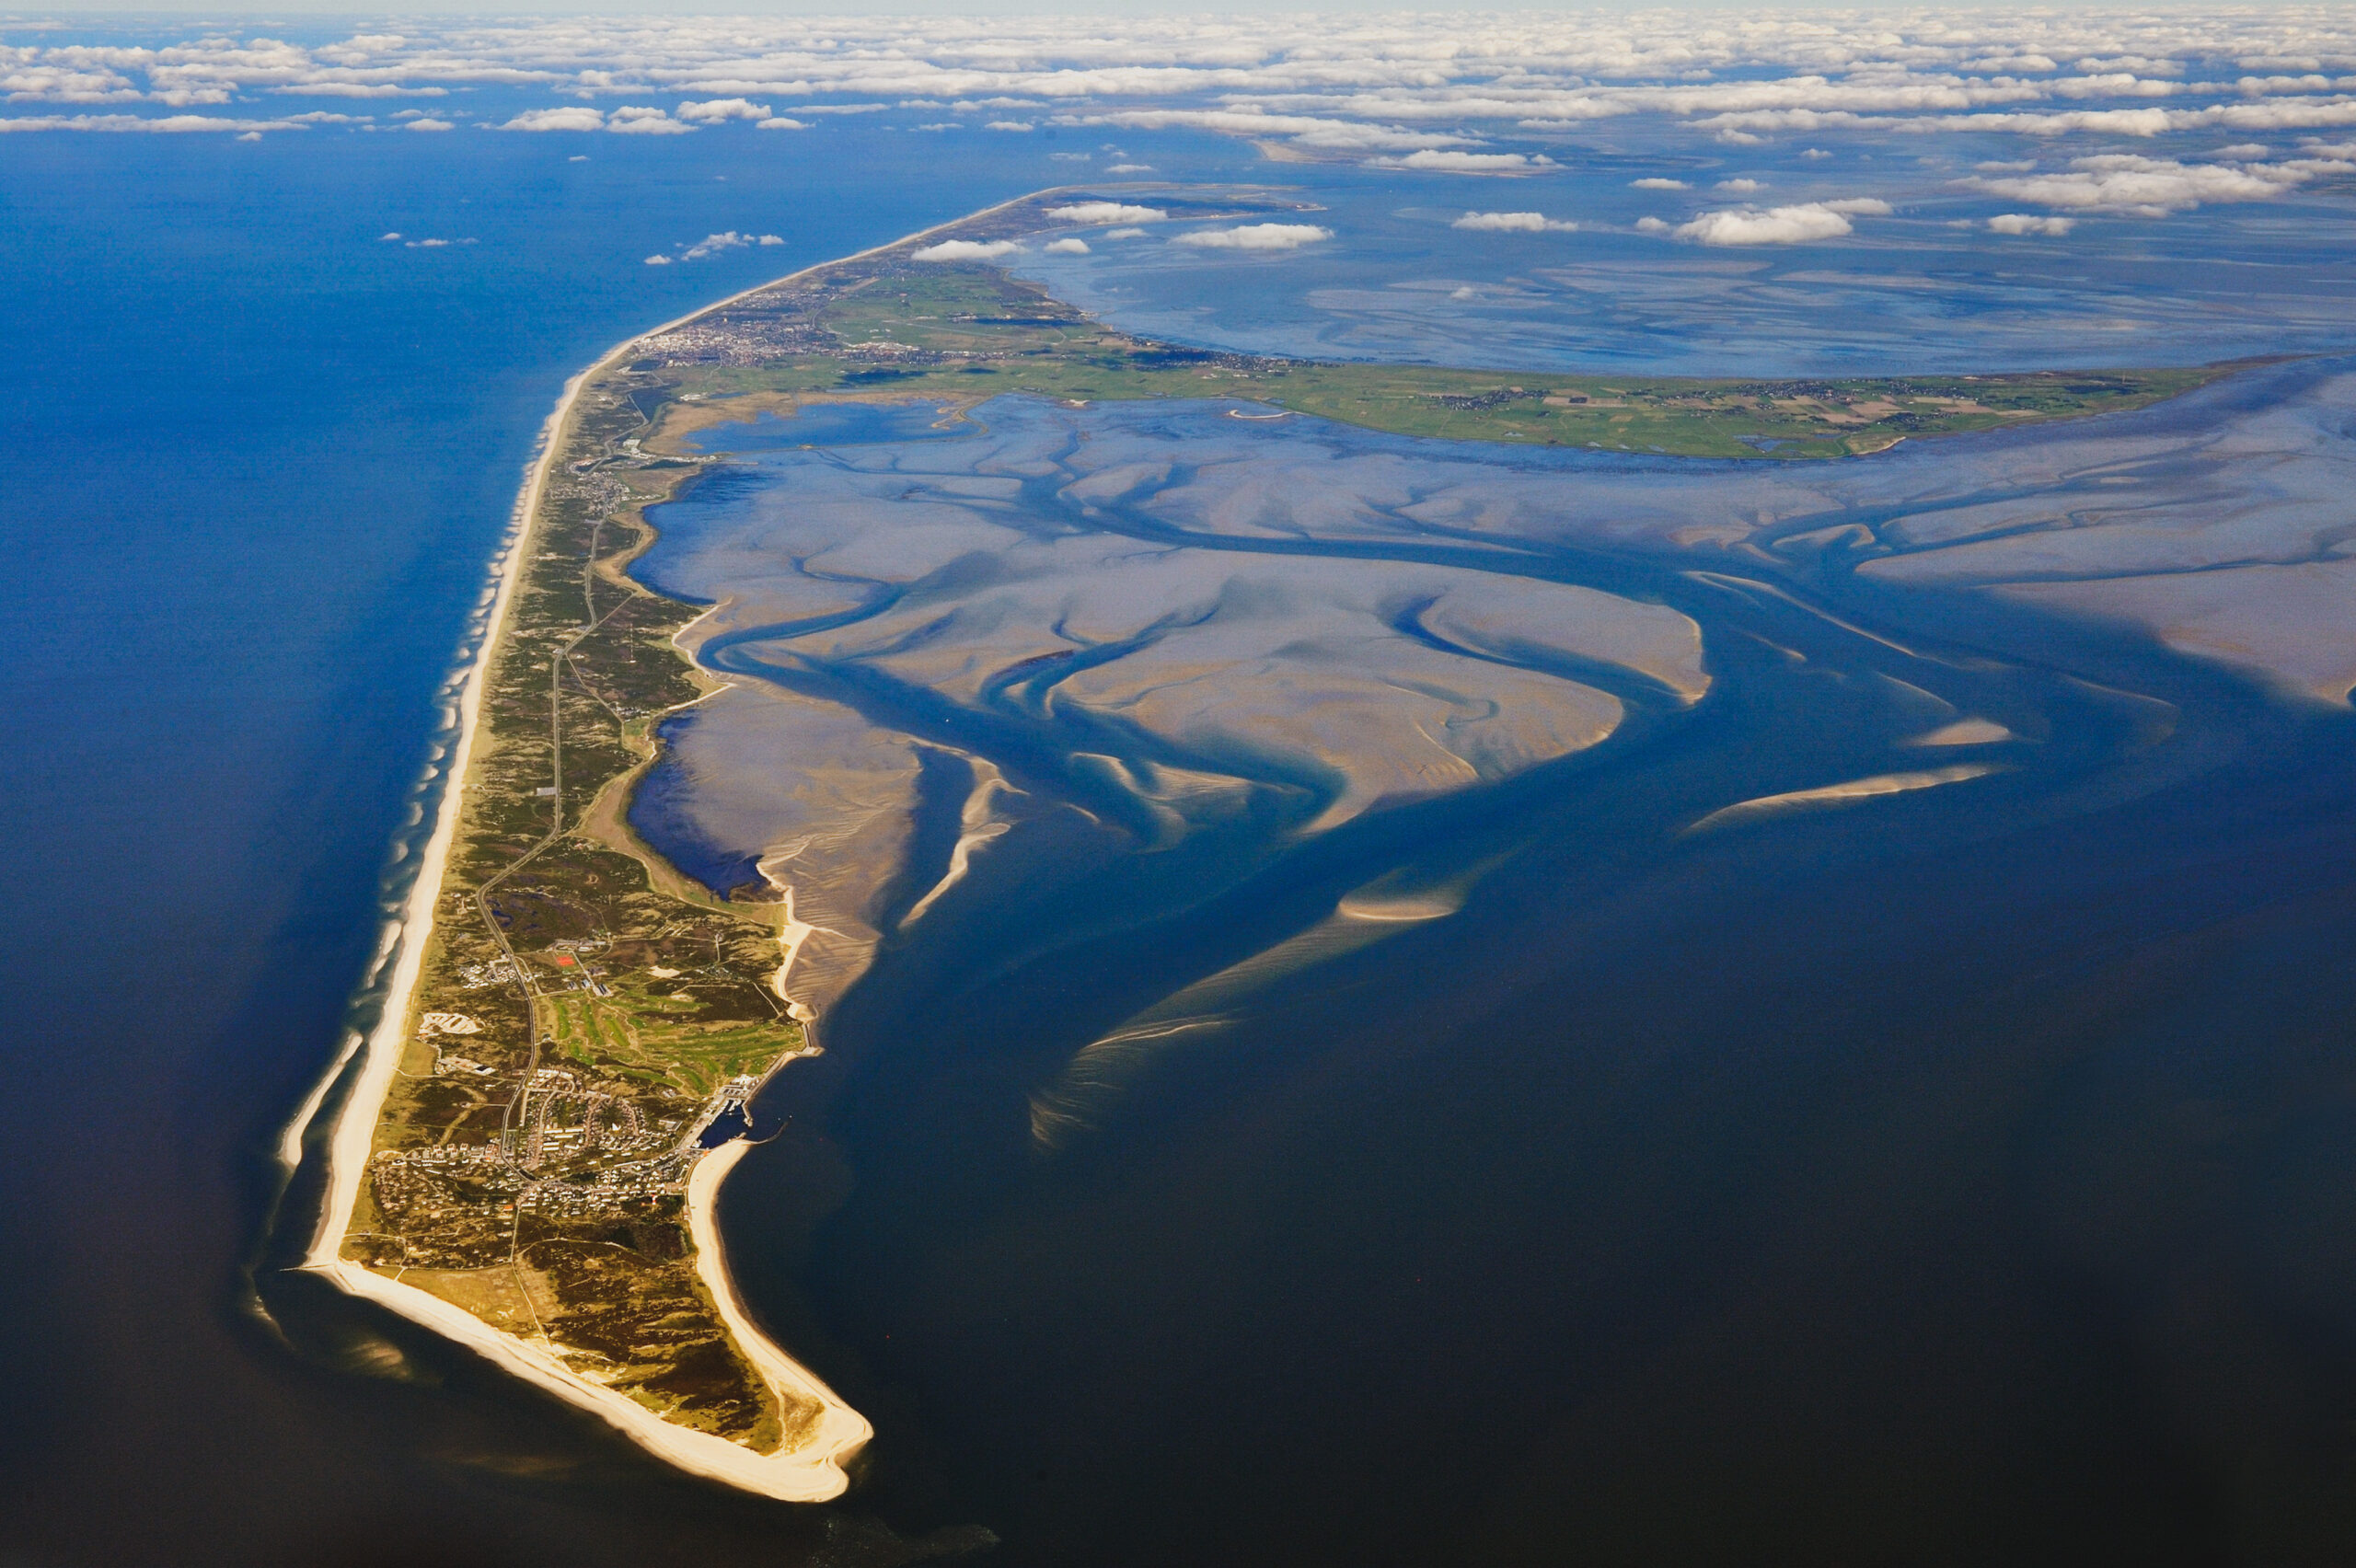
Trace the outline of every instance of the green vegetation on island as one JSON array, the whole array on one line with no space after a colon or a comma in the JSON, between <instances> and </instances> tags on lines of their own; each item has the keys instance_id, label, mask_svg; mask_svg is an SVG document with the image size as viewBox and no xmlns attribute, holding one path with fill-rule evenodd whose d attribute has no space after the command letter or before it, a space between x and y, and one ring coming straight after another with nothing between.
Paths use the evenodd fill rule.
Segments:
<instances>
[{"instance_id":1,"label":"green vegetation on island","mask_svg":"<svg viewBox=\"0 0 2356 1568\"><path fill-rule=\"evenodd\" d=\"M696 1268L683 1192L710 1125L736 1113L761 1078L807 1043L770 983L781 962L780 906L714 899L639 845L623 818L629 787L654 755L653 723L706 688L670 639L698 612L641 588L621 570L652 538L640 512L675 476L615 451L646 419L622 391L585 386L524 550L504 628L491 661L456 839L435 905L435 933L409 1012L409 1043L381 1113L368 1171L344 1245L347 1258L460 1306L667 1420L767 1452L789 1447L816 1412L781 1402L730 1337Z\"/></svg>"},{"instance_id":2,"label":"green vegetation on island","mask_svg":"<svg viewBox=\"0 0 2356 1568\"><path fill-rule=\"evenodd\" d=\"M2139 408L2202 385L2229 367L1772 381L1485 370L1269 358L1157 343L1109 329L1037 286L983 261L921 261L906 253L808 273L799 285L760 292L653 344L673 395L698 401L746 398L930 398L966 407L1000 394L1022 393L1074 402L1224 397L1403 435L1718 458L1830 459L1882 451L1901 440ZM708 340L721 332L775 350L756 358L724 352Z\"/></svg>"}]
</instances>

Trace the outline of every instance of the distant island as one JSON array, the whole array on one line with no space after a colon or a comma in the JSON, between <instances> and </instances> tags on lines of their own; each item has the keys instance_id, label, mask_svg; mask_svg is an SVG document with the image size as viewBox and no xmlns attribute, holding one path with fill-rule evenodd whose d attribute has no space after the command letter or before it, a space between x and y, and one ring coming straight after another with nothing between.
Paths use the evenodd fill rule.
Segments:
<instances>
[{"instance_id":1,"label":"distant island","mask_svg":"<svg viewBox=\"0 0 2356 1568\"><path fill-rule=\"evenodd\" d=\"M771 879L721 893L689 877L641 839L629 819L633 792L662 755L661 723L728 686L681 646L704 609L655 594L629 572L655 537L645 513L721 458L696 450L698 433L821 403L927 404L945 421L1010 393L1077 403L1148 398L1229 398L1245 419L1310 415L1402 435L1764 462L1854 458L1915 438L2141 407L2212 380L2223 368L1786 381L1678 379L1294 361L1157 343L1112 329L995 264L1011 240L1122 223L1272 221L1299 211L1268 191L1156 189L1045 191L750 291L624 344L577 379L556 409L525 490L486 647L466 689L463 742L407 924L394 991L338 1114L332 1190L310 1265L600 1415L682 1468L778 1498L815 1501L840 1493L871 1426L816 1377L759 1334L735 1299L711 1225L712 1193L746 1147L747 1105L771 1076L819 1049L819 1020L872 957L857 882L890 876L892 831L875 812L851 822L830 872L787 887ZM1705 685L1683 617L1634 605L1623 636L1657 651L1623 658L1673 700L1697 701ZM1609 698L1562 722L1553 755L1611 732Z\"/></svg>"}]
</instances>

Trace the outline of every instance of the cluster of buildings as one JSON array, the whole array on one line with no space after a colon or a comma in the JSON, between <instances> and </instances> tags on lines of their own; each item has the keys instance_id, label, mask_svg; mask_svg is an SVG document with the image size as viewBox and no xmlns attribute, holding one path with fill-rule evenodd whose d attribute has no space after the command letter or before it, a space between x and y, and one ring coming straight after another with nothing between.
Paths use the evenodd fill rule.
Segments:
<instances>
[{"instance_id":1,"label":"cluster of buildings","mask_svg":"<svg viewBox=\"0 0 2356 1568\"><path fill-rule=\"evenodd\" d=\"M650 1201L677 1195L701 1154L703 1135L724 1117L745 1117L747 1101L763 1080L748 1074L729 1079L699 1107L692 1121L677 1114L652 1122L632 1098L568 1067L541 1067L525 1082L517 1113L495 1142L380 1151L372 1160L371 1178L379 1210L404 1227L468 1219L504 1226L513 1216L560 1221L610 1216ZM489 1075L493 1069L445 1054L435 1069ZM546 1168L566 1166L588 1158L594 1168L563 1178L536 1174Z\"/></svg>"},{"instance_id":2,"label":"cluster of buildings","mask_svg":"<svg viewBox=\"0 0 2356 1568\"><path fill-rule=\"evenodd\" d=\"M645 356L665 364L710 364L753 365L786 356L829 353L839 348L832 333L816 324L800 297L781 292L753 295L729 310L641 340L639 347Z\"/></svg>"},{"instance_id":3,"label":"cluster of buildings","mask_svg":"<svg viewBox=\"0 0 2356 1568\"><path fill-rule=\"evenodd\" d=\"M457 971L458 983L465 988L475 989L488 986L515 984L519 978L514 965L503 958L485 963L462 964Z\"/></svg>"},{"instance_id":4,"label":"cluster of buildings","mask_svg":"<svg viewBox=\"0 0 2356 1568\"><path fill-rule=\"evenodd\" d=\"M449 1144L422 1148L379 1151L371 1161L371 1185L378 1210L406 1225L452 1219L502 1217L526 1184L525 1177L503 1161L496 1146L485 1144Z\"/></svg>"},{"instance_id":5,"label":"cluster of buildings","mask_svg":"<svg viewBox=\"0 0 2356 1568\"><path fill-rule=\"evenodd\" d=\"M695 1161L695 1151L673 1147L654 1159L601 1169L592 1180L578 1182L549 1180L534 1182L520 1193L515 1203L518 1214L550 1220L584 1219L612 1215L625 1206L678 1193Z\"/></svg>"}]
</instances>

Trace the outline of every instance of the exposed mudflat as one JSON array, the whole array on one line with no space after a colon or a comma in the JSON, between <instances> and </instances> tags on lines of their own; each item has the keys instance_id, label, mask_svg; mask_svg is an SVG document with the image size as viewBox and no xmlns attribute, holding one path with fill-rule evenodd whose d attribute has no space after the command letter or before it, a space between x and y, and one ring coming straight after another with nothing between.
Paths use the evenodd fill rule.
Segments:
<instances>
[{"instance_id":1,"label":"exposed mudflat","mask_svg":"<svg viewBox=\"0 0 2356 1568\"><path fill-rule=\"evenodd\" d=\"M657 517L664 538L640 571L664 590L716 605L689 640L734 686L679 721L639 824L688 863L755 867L796 888L820 927L872 928L908 845L927 754L988 765L965 785L1063 800L1164 843L1195 824L1257 813L1298 834L1516 774L1597 745L1638 708L1673 712L1709 692L1710 613L1624 576L1630 564L1756 578L1882 604L1901 589L1997 596L2067 617L2103 617L2327 702L2356 682L2355 557L2343 497L2356 488L2356 371L2327 364L2270 367L2142 415L1950 440L1809 470L1525 452L1386 438L1309 420L1239 421L1226 404L1056 407L1022 398L986 404L953 440L922 425L832 444L842 421L814 411L806 447L786 420L709 429L703 444L739 455ZM1583 571L1575 552L1611 552L1619 575Z\"/></svg>"}]
</instances>

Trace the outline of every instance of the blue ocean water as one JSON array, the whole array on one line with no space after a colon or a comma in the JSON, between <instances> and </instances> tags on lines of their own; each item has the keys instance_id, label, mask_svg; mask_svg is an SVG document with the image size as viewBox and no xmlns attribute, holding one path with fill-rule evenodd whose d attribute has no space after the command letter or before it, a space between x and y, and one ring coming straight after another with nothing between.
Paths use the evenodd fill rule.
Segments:
<instances>
[{"instance_id":1,"label":"blue ocean water","mask_svg":"<svg viewBox=\"0 0 2356 1568\"><path fill-rule=\"evenodd\" d=\"M850 119L791 137L429 136L0 137L0 434L6 434L6 937L0 944L6 1332L0 1332L0 1550L29 1564L896 1561L893 1533L984 1523L1029 1562L1558 1560L1580 1516L1624 1523L1683 1499L1807 1536L1807 1497L1921 1494L1959 1520L2015 1517L2184 1562L2341 1539L2295 1448L2220 1439L2205 1385L2157 1432L2136 1401L2223 1343L2279 1412L2330 1425L2343 1319L2330 1173L2350 1146L2344 1117L2303 1109L2348 1009L2304 980L2337 963L2347 846L2339 731L2283 721L2223 676L2154 666L2241 769L2113 824L2104 840L1877 841L1853 863L1805 838L1655 886L1612 880L1580 847L1645 798L1536 797L1410 825L1469 854L1519 830L1525 856L1455 951L1348 978L1357 997L1253 1022L1242 1049L1181 1076L1121 1147L1042 1176L1002 1136L1028 1071L1090 1008L1219 956L1198 928L1086 933L1043 955L1003 921L961 948L901 953L813 1103L837 1141L748 1163L724 1213L760 1307L896 1435L870 1487L827 1514L775 1509L674 1479L574 1417L365 1310L292 1346L242 1308L280 1125L329 1059L379 936L389 847L413 840L454 657L468 638L530 444L563 378L624 335L772 275L1074 175L1044 144L973 148ZM1942 212L1861 244L1742 258L1639 249L1623 236L1469 237L1448 224L1470 202L1626 221L1631 163L1520 185L1265 166L1234 143L1129 136L1165 178L1285 179L1338 231L1332 251L1279 258L1138 256L1024 262L1119 321L1198 341L1292 351L1761 371L2037 363L2163 363L2347 341L2348 256L2303 203L2178 215L2088 256L1937 236ZM2209 1188L2189 1241L2168 1205L2107 1201L2256 1124L2274 1134ZM2072 894L2246 923L2225 936L2073 923ZM1914 1374L1846 1377L1892 1329L1919 1337ZM784 240L654 267L642 259L731 229ZM2264 1310L2258 1328L2201 1343L2168 1315ZM1218 911L1248 935L1291 907L1265 885ZM1608 1256L1620 1286L1577 1298L1561 1286ZM1156 892L1113 877L1080 885L1097 907ZM1839 1460L1888 1484L1821 1493ZM1461 988L1522 998L1511 1017L1462 1005ZM2258 1285L2218 1284L2255 1234ZM1992 986L2059 970L2020 1006ZM1866 1420L1913 1375L1907 1419ZM1900 1460L1854 1446L1860 1430L1903 1438ZM2131 852L2155 843L2175 856L2138 880ZM2271 1072L2219 1047L2259 1039ZM1912 1207L1873 1209L1895 1172ZM1780 717L1732 708L1728 734ZM1347 868L1290 864L1309 888ZM2022 921L2022 888L2060 890Z\"/></svg>"}]
</instances>

